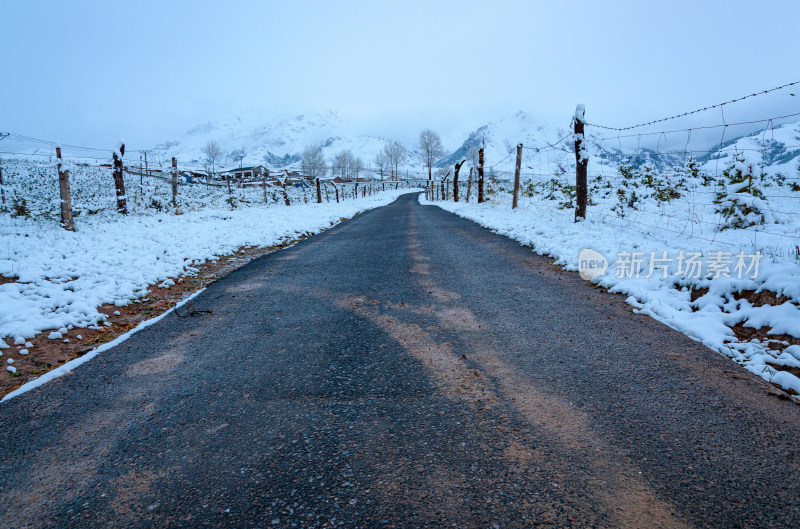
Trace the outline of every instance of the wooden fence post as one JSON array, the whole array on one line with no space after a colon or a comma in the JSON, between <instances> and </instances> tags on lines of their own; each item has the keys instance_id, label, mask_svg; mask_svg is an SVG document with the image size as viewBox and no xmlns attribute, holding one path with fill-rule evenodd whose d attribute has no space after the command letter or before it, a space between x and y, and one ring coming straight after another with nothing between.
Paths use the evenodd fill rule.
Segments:
<instances>
[{"instance_id":1,"label":"wooden fence post","mask_svg":"<svg viewBox=\"0 0 800 529\"><path fill-rule=\"evenodd\" d=\"M459 174L461 167L466 161L466 159L456 163L454 173L453 190L454 202L459 202L459 187L458 189L459 181Z\"/></svg>"},{"instance_id":2,"label":"wooden fence post","mask_svg":"<svg viewBox=\"0 0 800 529\"><path fill-rule=\"evenodd\" d=\"M521 164L522 158L523 144L521 143L517 145L517 151L515 172L515 176L512 209L516 209L518 206L518 200L520 188L520 182Z\"/></svg>"},{"instance_id":3,"label":"wooden fence post","mask_svg":"<svg viewBox=\"0 0 800 529\"><path fill-rule=\"evenodd\" d=\"M329 196L329 192L327 182L324 186L326 203L329 203L330 201Z\"/></svg>"},{"instance_id":4,"label":"wooden fence post","mask_svg":"<svg viewBox=\"0 0 800 529\"><path fill-rule=\"evenodd\" d=\"M262 182L263 196L265 204L268 202L267 195L267 190L266 173L262 175Z\"/></svg>"},{"instance_id":5,"label":"wooden fence post","mask_svg":"<svg viewBox=\"0 0 800 529\"><path fill-rule=\"evenodd\" d=\"M286 190L286 181L289 176L287 171L283 179L279 179L279 182L281 185L285 203L286 206L291 206L289 196Z\"/></svg>"},{"instance_id":6,"label":"wooden fence post","mask_svg":"<svg viewBox=\"0 0 800 529\"><path fill-rule=\"evenodd\" d=\"M473 181L473 175L474 167L471 166L470 168L467 186L467 189L465 199L466 203L469 203L469 201L471 193L471 188Z\"/></svg>"},{"instance_id":7,"label":"wooden fence post","mask_svg":"<svg viewBox=\"0 0 800 529\"><path fill-rule=\"evenodd\" d=\"M117 209L119 213L124 214L128 213L126 200L123 173L123 165L122 158L124 155L125 145L121 144L118 151L114 151L113 156L113 174L117 204Z\"/></svg>"},{"instance_id":8,"label":"wooden fence post","mask_svg":"<svg viewBox=\"0 0 800 529\"><path fill-rule=\"evenodd\" d=\"M71 202L71 195L69 181L69 171L62 171L61 158L62 160L61 148L57 146L56 151L58 162L57 169L59 182L60 198L61 226L67 230L74 231L74 227ZM2 180L0 177L0 184L2 184Z\"/></svg>"},{"instance_id":9,"label":"wooden fence post","mask_svg":"<svg viewBox=\"0 0 800 529\"><path fill-rule=\"evenodd\" d=\"M482 146L479 151L478 181L478 203L484 203L484 149Z\"/></svg>"},{"instance_id":10,"label":"wooden fence post","mask_svg":"<svg viewBox=\"0 0 800 529\"><path fill-rule=\"evenodd\" d=\"M317 202L318 203L322 203L321 188L320 179L316 177Z\"/></svg>"},{"instance_id":11,"label":"wooden fence post","mask_svg":"<svg viewBox=\"0 0 800 529\"><path fill-rule=\"evenodd\" d=\"M576 161L576 196L575 222L586 218L586 213L588 189L587 182L588 152L585 148L584 131L585 107L580 103L576 108L574 120L574 142Z\"/></svg>"},{"instance_id":12,"label":"wooden fence post","mask_svg":"<svg viewBox=\"0 0 800 529\"><path fill-rule=\"evenodd\" d=\"M176 157L172 157L171 164L172 162L172 201L173 207L177 207L178 178L177 163Z\"/></svg>"},{"instance_id":13,"label":"wooden fence post","mask_svg":"<svg viewBox=\"0 0 800 529\"><path fill-rule=\"evenodd\" d=\"M335 195L335 196L337 204L339 203L339 189L334 183Z\"/></svg>"},{"instance_id":14,"label":"wooden fence post","mask_svg":"<svg viewBox=\"0 0 800 529\"><path fill-rule=\"evenodd\" d=\"M6 202L5 191L4 185L3 178L2 159L0 159L0 195L2 199L2 202L0 206L0 211L4 211Z\"/></svg>"}]
</instances>

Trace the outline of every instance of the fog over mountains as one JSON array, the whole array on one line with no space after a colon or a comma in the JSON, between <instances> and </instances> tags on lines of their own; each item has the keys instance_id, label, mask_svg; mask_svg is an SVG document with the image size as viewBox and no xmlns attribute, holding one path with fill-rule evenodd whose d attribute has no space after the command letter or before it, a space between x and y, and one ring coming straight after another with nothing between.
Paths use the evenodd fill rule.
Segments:
<instances>
[{"instance_id":1,"label":"fog over mountains","mask_svg":"<svg viewBox=\"0 0 800 529\"><path fill-rule=\"evenodd\" d=\"M330 160L343 150L350 150L370 167L378 153L390 142L399 141L408 152L403 170L421 174L424 166L417 143L363 133L357 124L348 121L332 110L315 113L287 115L262 124L253 125L240 118L198 124L181 136L155 145L153 161L157 163L175 156L183 163L203 164L207 161L202 149L213 139L224 153L217 163L222 167L263 164L273 169L298 167L304 147L312 145L320 146L325 157ZM730 157L729 152L738 150L759 156L765 167L779 166L784 171L796 169L800 152L795 146L800 145L800 123L786 123L759 130L729 130L727 139L718 133L694 136L678 133L669 136L615 137L616 133L587 128L592 164L611 167L626 159L636 164L648 162L660 167L682 164L689 152L702 163L716 161L720 147L724 152L724 158ZM512 158L517 143L523 143L531 155L548 152L568 165L572 153L571 128L569 122L554 124L541 120L524 111L519 111L513 114L477 127L460 141L445 143L445 155L437 163L437 167L445 167L469 156L471 150L484 146L486 165L492 165Z\"/></svg>"}]
</instances>

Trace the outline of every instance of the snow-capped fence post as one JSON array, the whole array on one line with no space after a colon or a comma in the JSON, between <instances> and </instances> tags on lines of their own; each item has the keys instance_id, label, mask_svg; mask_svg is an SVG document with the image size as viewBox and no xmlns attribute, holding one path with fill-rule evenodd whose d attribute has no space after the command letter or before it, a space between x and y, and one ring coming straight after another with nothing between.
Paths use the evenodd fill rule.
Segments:
<instances>
[{"instance_id":1,"label":"snow-capped fence post","mask_svg":"<svg viewBox=\"0 0 800 529\"><path fill-rule=\"evenodd\" d=\"M575 221L585 219L586 213L588 189L587 182L588 153L584 144L584 129L585 109L584 105L580 104L576 108L574 119L574 142L576 161L576 198Z\"/></svg>"},{"instance_id":2,"label":"snow-capped fence post","mask_svg":"<svg viewBox=\"0 0 800 529\"><path fill-rule=\"evenodd\" d=\"M74 227L71 202L71 197L69 181L69 170L63 171L61 162L62 156L60 147L56 147L56 154L58 159L58 163L57 167L59 183L60 199L61 225L65 230L74 231ZM2 180L0 177L0 184L2 184Z\"/></svg>"},{"instance_id":3,"label":"snow-capped fence post","mask_svg":"<svg viewBox=\"0 0 800 529\"><path fill-rule=\"evenodd\" d=\"M117 211L122 214L127 214L127 206L125 192L123 173L123 165L122 158L124 155L125 147L124 143L121 143L118 150L113 151L113 174L117 204Z\"/></svg>"},{"instance_id":4,"label":"snow-capped fence post","mask_svg":"<svg viewBox=\"0 0 800 529\"><path fill-rule=\"evenodd\" d=\"M520 142L517 146L517 151L515 171L515 175L513 197L512 209L516 209L518 206L518 199L519 195L520 185L521 164L522 158L523 144Z\"/></svg>"},{"instance_id":5,"label":"snow-capped fence post","mask_svg":"<svg viewBox=\"0 0 800 529\"><path fill-rule=\"evenodd\" d=\"M316 178L316 183L317 199L317 203L322 203L321 187L320 180L319 178Z\"/></svg>"},{"instance_id":6,"label":"snow-capped fence post","mask_svg":"<svg viewBox=\"0 0 800 529\"><path fill-rule=\"evenodd\" d=\"M467 185L465 200L468 204L470 198L473 179L473 173L474 167L471 166L470 169Z\"/></svg>"},{"instance_id":7,"label":"snow-capped fence post","mask_svg":"<svg viewBox=\"0 0 800 529\"><path fill-rule=\"evenodd\" d=\"M177 207L178 178L177 163L176 157L172 157L171 161L172 167L172 203L173 207Z\"/></svg>"},{"instance_id":8,"label":"snow-capped fence post","mask_svg":"<svg viewBox=\"0 0 800 529\"><path fill-rule=\"evenodd\" d=\"M477 170L478 174L478 203L484 203L484 149L482 146L479 151L479 165Z\"/></svg>"}]
</instances>

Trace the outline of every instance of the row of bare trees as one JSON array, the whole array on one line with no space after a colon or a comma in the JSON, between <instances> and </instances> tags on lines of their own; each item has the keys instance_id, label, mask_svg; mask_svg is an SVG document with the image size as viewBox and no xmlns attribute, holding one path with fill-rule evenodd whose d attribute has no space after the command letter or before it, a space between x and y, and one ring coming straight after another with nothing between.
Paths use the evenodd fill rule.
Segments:
<instances>
[{"instance_id":1,"label":"row of bare trees","mask_svg":"<svg viewBox=\"0 0 800 529\"><path fill-rule=\"evenodd\" d=\"M364 164L362 159L355 155L349 150L344 150L335 156L331 168L332 174L335 178L337 176L345 180L357 180L361 172L365 169Z\"/></svg>"},{"instance_id":2,"label":"row of bare trees","mask_svg":"<svg viewBox=\"0 0 800 529\"><path fill-rule=\"evenodd\" d=\"M374 161L382 180L386 172L393 179L397 178L399 171L399 166L406 160L407 154L406 149L395 140L386 145L383 150L377 154Z\"/></svg>"},{"instance_id":3,"label":"row of bare trees","mask_svg":"<svg viewBox=\"0 0 800 529\"><path fill-rule=\"evenodd\" d=\"M390 141L376 156L373 161L382 180L385 175L395 180L399 175L399 167L406 161L408 153L404 147L397 141ZM434 165L444 154L440 136L434 130L426 129L419 134L419 147L425 167L428 169L428 179L432 180L432 169ZM333 175L346 179L357 179L359 175L364 169L364 162L349 150L344 150L335 156L331 163L330 169ZM321 178L327 174L328 166L320 147L312 145L305 148L301 157L301 170L304 174L313 178ZM207 142L202 151L213 175L218 162L224 155L223 151L217 142L212 139ZM243 147L227 153L227 157L232 157L242 163L246 153Z\"/></svg>"}]
</instances>

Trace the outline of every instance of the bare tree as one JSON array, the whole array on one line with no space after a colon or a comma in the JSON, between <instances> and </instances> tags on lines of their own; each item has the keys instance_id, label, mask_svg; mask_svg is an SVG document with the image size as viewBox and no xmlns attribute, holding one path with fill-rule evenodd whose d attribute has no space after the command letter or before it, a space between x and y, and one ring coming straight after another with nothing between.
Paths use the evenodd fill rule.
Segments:
<instances>
[{"instance_id":1,"label":"bare tree","mask_svg":"<svg viewBox=\"0 0 800 529\"><path fill-rule=\"evenodd\" d=\"M356 180L358 180L360 172L364 170L364 165L363 160L359 157L354 157L352 161L351 170L352 174Z\"/></svg>"},{"instance_id":2,"label":"bare tree","mask_svg":"<svg viewBox=\"0 0 800 529\"><path fill-rule=\"evenodd\" d=\"M395 178L398 176L398 166L403 163L406 157L406 151L404 147L396 141L392 141L384 147L384 155L386 158L392 171L392 177Z\"/></svg>"},{"instance_id":3,"label":"bare tree","mask_svg":"<svg viewBox=\"0 0 800 529\"><path fill-rule=\"evenodd\" d=\"M301 161L301 172L312 179L316 179L324 177L327 172L327 164L321 149L319 146L308 146L303 150Z\"/></svg>"},{"instance_id":4,"label":"bare tree","mask_svg":"<svg viewBox=\"0 0 800 529\"><path fill-rule=\"evenodd\" d=\"M430 181L432 177L431 173L432 166L444 153L440 137L436 132L430 129L425 129L420 133L419 144L421 150L423 154L423 158L428 169L429 177Z\"/></svg>"},{"instance_id":5,"label":"bare tree","mask_svg":"<svg viewBox=\"0 0 800 529\"><path fill-rule=\"evenodd\" d=\"M207 163L209 163L211 167L211 174L213 175L215 171L216 162L222 155L222 151L220 147L217 142L212 139L207 142L204 148L203 146L202 152L206 157Z\"/></svg>"},{"instance_id":6,"label":"bare tree","mask_svg":"<svg viewBox=\"0 0 800 529\"><path fill-rule=\"evenodd\" d=\"M340 176L343 180L349 180L357 177L359 172L363 169L363 161L353 155L353 153L349 150L344 150L335 156L332 168L333 170L333 174Z\"/></svg>"},{"instance_id":7,"label":"bare tree","mask_svg":"<svg viewBox=\"0 0 800 529\"><path fill-rule=\"evenodd\" d=\"M386 146L383 151L379 152L376 156L374 162L380 175L382 182L384 176L384 172L388 167L389 169L391 164L387 158L386 151Z\"/></svg>"}]
</instances>

